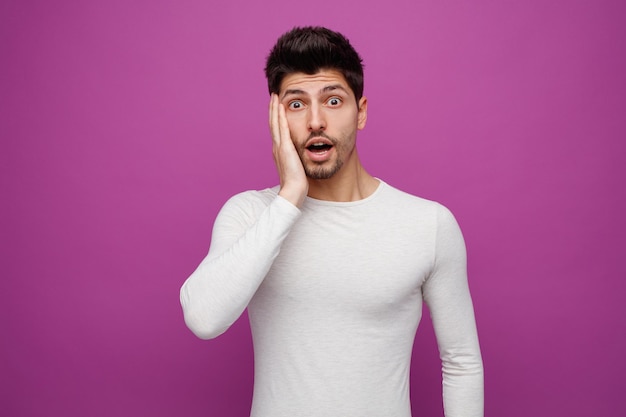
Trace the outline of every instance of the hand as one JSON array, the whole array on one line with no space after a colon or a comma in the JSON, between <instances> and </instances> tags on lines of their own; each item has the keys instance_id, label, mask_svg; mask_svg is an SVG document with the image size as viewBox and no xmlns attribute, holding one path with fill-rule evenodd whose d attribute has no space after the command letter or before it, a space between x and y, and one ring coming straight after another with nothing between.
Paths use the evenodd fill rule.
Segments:
<instances>
[{"instance_id":1,"label":"hand","mask_svg":"<svg viewBox=\"0 0 626 417\"><path fill-rule=\"evenodd\" d=\"M269 109L269 121L273 145L273 155L280 179L280 189L279 194L297 207L301 207L308 192L308 181L301 161L291 138L284 107L276 94L272 94Z\"/></svg>"}]
</instances>

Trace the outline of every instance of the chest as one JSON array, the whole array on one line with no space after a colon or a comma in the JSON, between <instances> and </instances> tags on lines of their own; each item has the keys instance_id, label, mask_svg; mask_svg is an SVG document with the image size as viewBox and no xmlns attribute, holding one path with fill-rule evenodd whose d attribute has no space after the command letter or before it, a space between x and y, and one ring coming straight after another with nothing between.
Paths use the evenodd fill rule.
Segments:
<instances>
[{"instance_id":1,"label":"chest","mask_svg":"<svg viewBox=\"0 0 626 417\"><path fill-rule=\"evenodd\" d=\"M431 228L418 217L397 218L387 213L378 213L361 216L350 213L343 215L336 213L326 216L318 214L304 215L295 226L283 244L280 252L262 286L262 291L274 301L281 300L293 305L310 306L331 310L339 308L367 313L379 314L389 310L396 310L406 303L413 303L417 298L421 299L421 286L432 268L434 252L434 234Z\"/></svg>"}]
</instances>

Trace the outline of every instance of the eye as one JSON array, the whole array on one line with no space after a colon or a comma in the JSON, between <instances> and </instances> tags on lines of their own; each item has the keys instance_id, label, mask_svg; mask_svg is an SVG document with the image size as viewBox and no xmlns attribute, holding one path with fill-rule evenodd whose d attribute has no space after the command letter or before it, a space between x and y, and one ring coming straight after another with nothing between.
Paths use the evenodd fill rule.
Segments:
<instances>
[{"instance_id":1,"label":"eye","mask_svg":"<svg viewBox=\"0 0 626 417\"><path fill-rule=\"evenodd\" d=\"M301 101L297 100L294 100L288 103L288 108L292 110L297 110L302 108L303 107L303 103Z\"/></svg>"},{"instance_id":2,"label":"eye","mask_svg":"<svg viewBox=\"0 0 626 417\"><path fill-rule=\"evenodd\" d=\"M332 107L335 107L341 105L342 101L340 98L336 97L331 97L327 102L328 105Z\"/></svg>"}]
</instances>

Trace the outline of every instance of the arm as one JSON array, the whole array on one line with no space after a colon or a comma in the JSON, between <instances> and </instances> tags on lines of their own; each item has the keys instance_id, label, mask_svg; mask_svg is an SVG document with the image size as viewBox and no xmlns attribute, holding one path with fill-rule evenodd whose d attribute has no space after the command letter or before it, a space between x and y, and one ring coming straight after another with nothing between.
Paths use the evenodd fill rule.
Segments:
<instances>
[{"instance_id":1,"label":"arm","mask_svg":"<svg viewBox=\"0 0 626 417\"><path fill-rule=\"evenodd\" d=\"M424 285L423 290L424 298L429 307L442 361L444 410L446 417L482 417L484 412L483 368L472 302L467 280L465 244L456 220L448 210L440 205L438 215L435 261L433 272Z\"/></svg>"},{"instance_id":2,"label":"arm","mask_svg":"<svg viewBox=\"0 0 626 417\"><path fill-rule=\"evenodd\" d=\"M216 337L225 331L242 313L266 275L279 252L283 241L301 213L297 208L301 206L308 191L308 182L291 138L284 107L273 93L269 108L269 121L273 144L273 153L281 184L279 195L269 204L253 200L250 194L237 195L225 205L215 222L209 253L196 270L186 281L180 291L180 298L186 324L198 337L206 339Z\"/></svg>"},{"instance_id":3,"label":"arm","mask_svg":"<svg viewBox=\"0 0 626 417\"><path fill-rule=\"evenodd\" d=\"M180 292L180 298L186 324L198 337L205 339L213 338L223 333L242 313L266 275L280 250L281 244L300 214L299 210L279 195L257 215L252 213L259 210L253 206L249 193L234 197L224 206L217 218L214 226L210 250L207 256L183 285Z\"/></svg>"}]
</instances>

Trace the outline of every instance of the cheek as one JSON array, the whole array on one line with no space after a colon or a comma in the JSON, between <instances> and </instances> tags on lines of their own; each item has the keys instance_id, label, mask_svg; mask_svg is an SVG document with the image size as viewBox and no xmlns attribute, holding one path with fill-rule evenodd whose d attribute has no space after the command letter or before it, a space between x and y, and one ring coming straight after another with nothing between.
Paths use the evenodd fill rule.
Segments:
<instances>
[{"instance_id":1,"label":"cheek","mask_svg":"<svg viewBox=\"0 0 626 417\"><path fill-rule=\"evenodd\" d=\"M300 124L302 119L303 119L301 114L299 113L289 113L286 115L287 123L290 129L294 129L295 128Z\"/></svg>"},{"instance_id":2,"label":"cheek","mask_svg":"<svg viewBox=\"0 0 626 417\"><path fill-rule=\"evenodd\" d=\"M342 111L332 116L332 122L334 126L340 127L342 131L350 130L354 130L357 128L359 121L358 116L358 112L354 109L342 109Z\"/></svg>"},{"instance_id":3,"label":"cheek","mask_svg":"<svg viewBox=\"0 0 626 417\"><path fill-rule=\"evenodd\" d=\"M292 139L296 139L296 138L300 137L307 132L306 121L302 115L298 113L299 114L292 114L287 116L287 122Z\"/></svg>"},{"instance_id":4,"label":"cheek","mask_svg":"<svg viewBox=\"0 0 626 417\"><path fill-rule=\"evenodd\" d=\"M350 114L340 119L336 120L334 126L336 126L336 131L344 137L349 137L355 134L358 129L359 129L358 125L358 121L355 114Z\"/></svg>"}]
</instances>

